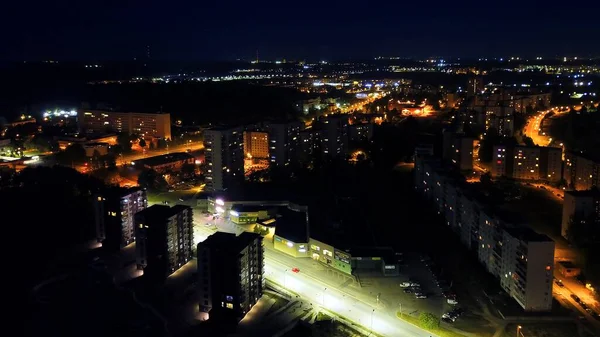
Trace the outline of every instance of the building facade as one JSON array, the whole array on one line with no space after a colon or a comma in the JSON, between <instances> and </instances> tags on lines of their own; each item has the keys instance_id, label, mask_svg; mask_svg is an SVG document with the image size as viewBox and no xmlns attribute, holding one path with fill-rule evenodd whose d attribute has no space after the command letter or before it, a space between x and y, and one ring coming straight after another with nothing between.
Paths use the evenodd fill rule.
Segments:
<instances>
[{"instance_id":1,"label":"building facade","mask_svg":"<svg viewBox=\"0 0 600 337\"><path fill-rule=\"evenodd\" d=\"M244 131L243 133L244 141L243 145L244 149L245 158L262 159L269 159L269 137L268 133L264 132L252 131Z\"/></svg>"},{"instance_id":2,"label":"building facade","mask_svg":"<svg viewBox=\"0 0 600 337\"><path fill-rule=\"evenodd\" d=\"M233 234L217 232L204 241L198 244L197 254L199 280L198 284L200 299L199 308L201 313L220 315L240 320L257 302L261 298L265 288L264 269L264 255L263 238L257 234L246 232L237 237Z\"/></svg>"},{"instance_id":3,"label":"building facade","mask_svg":"<svg viewBox=\"0 0 600 337\"><path fill-rule=\"evenodd\" d=\"M548 147L508 146L500 145L493 148L492 168L491 173L493 177L498 177L505 176L511 178L522 180L546 181L554 183L560 182L562 178L562 150L559 148Z\"/></svg>"},{"instance_id":4,"label":"building facade","mask_svg":"<svg viewBox=\"0 0 600 337\"><path fill-rule=\"evenodd\" d=\"M303 123L298 121L294 121L290 122L272 122L268 124L267 128L269 136L269 151L270 157L269 159L271 163L281 167L288 165L294 161L299 159L298 152L302 150L300 149L301 141L300 133L303 128Z\"/></svg>"},{"instance_id":5,"label":"building facade","mask_svg":"<svg viewBox=\"0 0 600 337\"><path fill-rule=\"evenodd\" d=\"M158 279L164 279L184 265L193 258L193 215L191 207L182 205L176 205L172 207L164 205L154 205L135 214L136 244L136 256L137 268L144 271L144 275Z\"/></svg>"},{"instance_id":6,"label":"building facade","mask_svg":"<svg viewBox=\"0 0 600 337\"><path fill-rule=\"evenodd\" d=\"M569 188L576 190L588 190L595 186L596 187L600 187L600 163L592 158L580 153L569 152L565 154L565 172L564 177Z\"/></svg>"},{"instance_id":7,"label":"building facade","mask_svg":"<svg viewBox=\"0 0 600 337\"><path fill-rule=\"evenodd\" d=\"M569 239L569 229L573 222L574 221L596 221L600 220L600 192L597 190L587 190L583 191L565 191L564 196L561 229L561 234L564 238Z\"/></svg>"},{"instance_id":8,"label":"building facade","mask_svg":"<svg viewBox=\"0 0 600 337\"><path fill-rule=\"evenodd\" d=\"M96 230L96 238L107 250L117 250L135 241L134 215L139 212L147 208L147 195L145 189L137 188L124 189L122 188L110 188L95 195L93 201Z\"/></svg>"},{"instance_id":9,"label":"building facade","mask_svg":"<svg viewBox=\"0 0 600 337\"><path fill-rule=\"evenodd\" d=\"M171 140L171 121L169 113L149 113L127 112L102 111L98 110L80 110L78 113L78 122L80 131L87 133L101 133L107 130L112 130L121 133L134 134L147 137L161 138Z\"/></svg>"},{"instance_id":10,"label":"building facade","mask_svg":"<svg viewBox=\"0 0 600 337\"><path fill-rule=\"evenodd\" d=\"M204 134L205 156L206 162L208 166L206 172L206 191L221 191L231 187L237 186L243 182L244 176L243 129L239 127L231 128L215 128L206 130Z\"/></svg>"},{"instance_id":11,"label":"building facade","mask_svg":"<svg viewBox=\"0 0 600 337\"><path fill-rule=\"evenodd\" d=\"M492 205L485 206L465 183L453 177L439 160L424 156L417 156L415 164L415 187L425 198L433 203L435 209L445 218L446 224L452 228L465 246L471 249L488 272L498 278L502 287L525 311L549 311L552 307L552 281L554 265L554 242L546 236L538 234L525 227L518 226L504 222Z\"/></svg>"}]
</instances>

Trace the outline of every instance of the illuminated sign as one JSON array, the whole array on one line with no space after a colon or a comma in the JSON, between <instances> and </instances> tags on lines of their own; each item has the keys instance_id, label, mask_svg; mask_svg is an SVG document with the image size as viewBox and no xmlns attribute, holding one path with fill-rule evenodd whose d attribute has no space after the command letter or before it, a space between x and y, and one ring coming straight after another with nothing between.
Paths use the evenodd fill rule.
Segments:
<instances>
[{"instance_id":1,"label":"illuminated sign","mask_svg":"<svg viewBox=\"0 0 600 337\"><path fill-rule=\"evenodd\" d=\"M383 269L391 270L396 269L396 266L394 265L387 265L383 267L385 268Z\"/></svg>"}]
</instances>

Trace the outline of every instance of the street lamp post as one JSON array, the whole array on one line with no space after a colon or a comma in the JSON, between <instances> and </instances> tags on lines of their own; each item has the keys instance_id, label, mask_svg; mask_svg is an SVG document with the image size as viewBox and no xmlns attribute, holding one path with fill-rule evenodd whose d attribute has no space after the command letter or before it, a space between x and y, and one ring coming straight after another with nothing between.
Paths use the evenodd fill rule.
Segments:
<instances>
[{"instance_id":1,"label":"street lamp post","mask_svg":"<svg viewBox=\"0 0 600 337\"><path fill-rule=\"evenodd\" d=\"M371 320L370 334L372 334L373 326L373 316L375 309L372 309Z\"/></svg>"},{"instance_id":2,"label":"street lamp post","mask_svg":"<svg viewBox=\"0 0 600 337\"><path fill-rule=\"evenodd\" d=\"M324 288L322 302L322 306L325 307L325 292L327 289L328 288Z\"/></svg>"},{"instance_id":3,"label":"street lamp post","mask_svg":"<svg viewBox=\"0 0 600 337\"><path fill-rule=\"evenodd\" d=\"M400 302L399 304L400 308L400 313L402 319L403 316L402 307L402 303Z\"/></svg>"},{"instance_id":4,"label":"street lamp post","mask_svg":"<svg viewBox=\"0 0 600 337\"><path fill-rule=\"evenodd\" d=\"M523 335L521 331L522 327L523 326L519 325L517 327L517 332L516 336L519 337L519 336L523 336Z\"/></svg>"}]
</instances>

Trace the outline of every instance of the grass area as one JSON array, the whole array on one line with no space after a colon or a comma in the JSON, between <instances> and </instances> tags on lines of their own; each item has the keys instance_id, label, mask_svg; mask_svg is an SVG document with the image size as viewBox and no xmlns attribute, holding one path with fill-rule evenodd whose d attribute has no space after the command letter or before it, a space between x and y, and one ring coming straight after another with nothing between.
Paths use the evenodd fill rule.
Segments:
<instances>
[{"instance_id":1,"label":"grass area","mask_svg":"<svg viewBox=\"0 0 600 337\"><path fill-rule=\"evenodd\" d=\"M441 337L465 337L464 335L456 333L456 332L440 327L436 329L428 329L424 328L421 326L418 318L408 315L405 314L401 316L399 312L396 313L397 318L398 318L419 327L429 332Z\"/></svg>"}]
</instances>

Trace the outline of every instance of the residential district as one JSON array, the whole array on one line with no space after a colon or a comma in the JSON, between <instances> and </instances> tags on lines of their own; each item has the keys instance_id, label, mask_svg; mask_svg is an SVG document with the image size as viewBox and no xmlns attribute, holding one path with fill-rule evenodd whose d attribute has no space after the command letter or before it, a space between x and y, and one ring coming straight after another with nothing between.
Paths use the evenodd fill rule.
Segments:
<instances>
[{"instance_id":1,"label":"residential district","mask_svg":"<svg viewBox=\"0 0 600 337\"><path fill-rule=\"evenodd\" d=\"M127 319L119 320L103 311L92 314L103 332L138 335L343 336L596 336L600 331L600 307L596 290L600 276L597 246L600 242L600 164L596 128L599 122L597 66L560 59L555 62L506 63L502 69L479 60L471 64L438 59L421 60L405 65L390 61L382 78L372 70L388 60L379 58L371 64L288 63L285 72L272 74L283 62L265 63L261 70L235 69L219 77L179 76L133 78L118 84L97 82L92 85L168 85L170 81L185 85L219 86L223 82L254 80L262 90L292 89L304 99L289 101L290 113L275 116L197 121L193 114L117 109L115 105L84 102L78 106L22 112L13 122L4 119L0 133L1 170L0 198L7 211L25 210L44 198L41 208L25 213L41 237L32 245L46 252L43 260L61 273L28 270L31 282L25 284L36 309L29 332L63 331L54 318L73 306L89 314L83 302L108 301ZM454 84L441 84L418 76L396 77L410 71L415 74L432 72L459 77ZM543 72L548 76L499 82L495 74ZM65 263L77 255L81 268Z\"/></svg>"}]
</instances>

